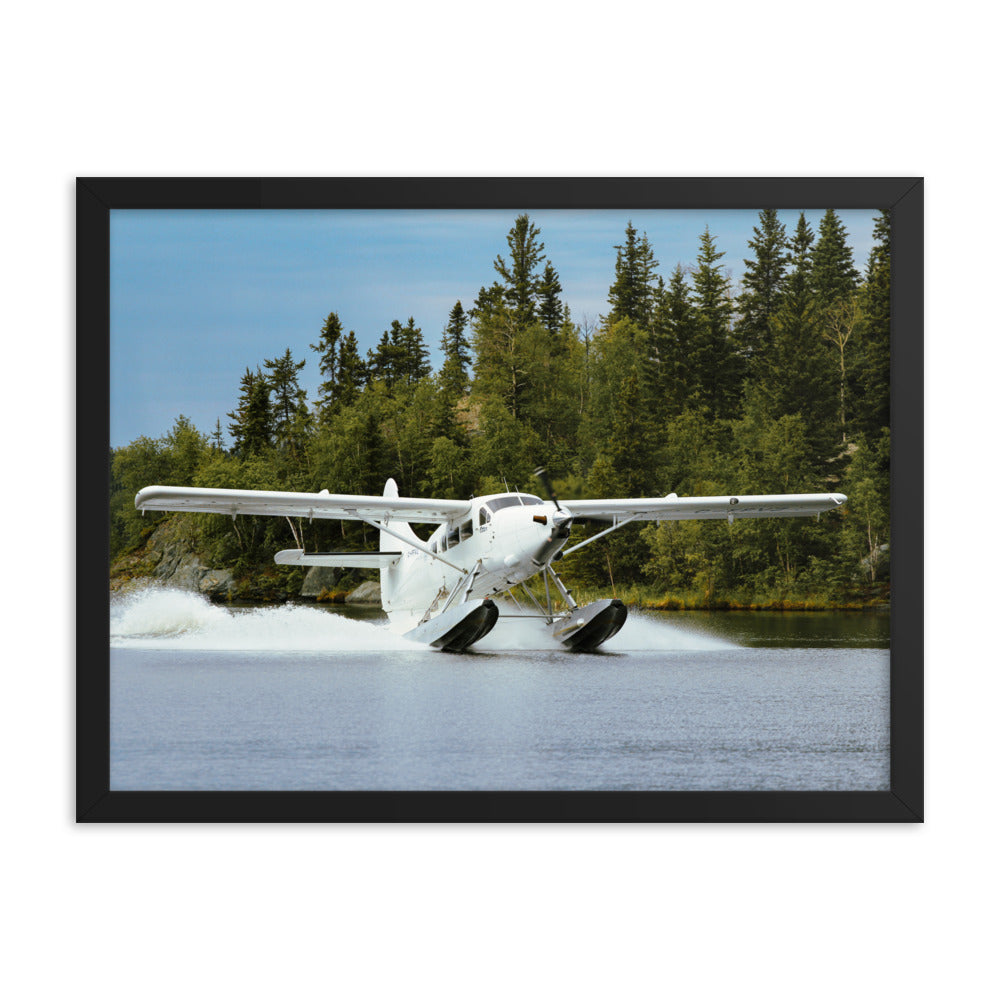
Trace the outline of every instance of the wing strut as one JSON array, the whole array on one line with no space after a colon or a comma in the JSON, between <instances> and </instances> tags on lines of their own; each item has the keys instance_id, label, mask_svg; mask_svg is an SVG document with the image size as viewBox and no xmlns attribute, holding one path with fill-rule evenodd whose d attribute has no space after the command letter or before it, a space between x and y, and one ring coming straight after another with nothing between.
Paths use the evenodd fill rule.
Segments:
<instances>
[{"instance_id":1,"label":"wing strut","mask_svg":"<svg viewBox=\"0 0 1000 1000\"><path fill-rule=\"evenodd\" d=\"M623 526L639 516L639 511L620 519L616 517L612 526L588 538L576 545L562 552L560 556L565 556L581 548Z\"/></svg>"},{"instance_id":2,"label":"wing strut","mask_svg":"<svg viewBox=\"0 0 1000 1000\"><path fill-rule=\"evenodd\" d=\"M355 517L379 531L384 531L393 537L418 550L440 561L464 574L466 570L444 558L423 545L415 544L412 538L407 538L386 525L362 516L355 510L351 512Z\"/></svg>"}]
</instances>

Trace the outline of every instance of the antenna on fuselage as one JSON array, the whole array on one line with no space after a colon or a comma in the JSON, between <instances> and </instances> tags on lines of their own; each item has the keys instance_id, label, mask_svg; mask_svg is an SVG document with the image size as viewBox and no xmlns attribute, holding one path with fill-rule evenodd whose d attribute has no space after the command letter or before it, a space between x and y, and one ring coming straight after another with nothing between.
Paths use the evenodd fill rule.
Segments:
<instances>
[{"instance_id":1,"label":"antenna on fuselage","mask_svg":"<svg viewBox=\"0 0 1000 1000\"><path fill-rule=\"evenodd\" d=\"M505 492L509 493L511 492L509 486L505 477L501 477L503 481L505 489Z\"/></svg>"}]
</instances>

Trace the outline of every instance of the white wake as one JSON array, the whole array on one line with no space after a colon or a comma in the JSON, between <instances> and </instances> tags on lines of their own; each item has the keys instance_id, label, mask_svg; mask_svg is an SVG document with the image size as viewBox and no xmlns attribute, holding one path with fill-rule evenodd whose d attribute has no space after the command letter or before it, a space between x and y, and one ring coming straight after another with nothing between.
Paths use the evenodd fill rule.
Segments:
<instances>
[{"instance_id":1,"label":"white wake","mask_svg":"<svg viewBox=\"0 0 1000 1000\"><path fill-rule=\"evenodd\" d=\"M710 651L736 648L732 643L664 622L660 617L630 609L628 617L621 630L599 648L608 651ZM549 635L543 622L537 619L510 617L501 617L492 632L474 645L473 649L478 651L529 650L555 650L564 648L557 640Z\"/></svg>"},{"instance_id":2,"label":"white wake","mask_svg":"<svg viewBox=\"0 0 1000 1000\"><path fill-rule=\"evenodd\" d=\"M201 595L173 589L146 587L112 599L110 633L112 647L203 650L380 651L417 650L427 648L392 633L385 622L372 622L352 619L317 608L289 605L243 610L214 605Z\"/></svg>"},{"instance_id":3,"label":"white wake","mask_svg":"<svg viewBox=\"0 0 1000 1000\"><path fill-rule=\"evenodd\" d=\"M663 615L638 611L630 608L628 617L620 632L601 647L610 651L653 651L657 650L702 651L722 650L738 648L737 644L663 621Z\"/></svg>"},{"instance_id":4,"label":"white wake","mask_svg":"<svg viewBox=\"0 0 1000 1000\"><path fill-rule=\"evenodd\" d=\"M337 651L379 651L428 650L428 646L405 639L391 631L387 623L353 619L318 608L288 605L236 610L210 603L206 597L190 592L149 586L112 597L110 635L112 648L184 649L188 650ZM734 648L731 643L673 625L653 616L632 610L621 631L601 648L608 651L690 651ZM493 631L473 647L482 652L555 650L563 647L547 633L542 620L501 617Z\"/></svg>"}]
</instances>

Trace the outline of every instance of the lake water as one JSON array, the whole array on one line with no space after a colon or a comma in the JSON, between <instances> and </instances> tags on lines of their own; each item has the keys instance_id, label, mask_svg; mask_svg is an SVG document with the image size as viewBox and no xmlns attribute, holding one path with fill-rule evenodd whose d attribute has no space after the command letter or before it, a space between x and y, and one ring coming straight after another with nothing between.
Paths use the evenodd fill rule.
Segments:
<instances>
[{"instance_id":1,"label":"lake water","mask_svg":"<svg viewBox=\"0 0 1000 1000\"><path fill-rule=\"evenodd\" d=\"M284 790L402 789L878 790L889 788L889 615L850 613L631 613L624 629L597 654L570 654L541 640L533 623L504 621L471 653L451 656L393 636L380 613L303 605L231 610L189 593L149 589L113 601L111 649L111 789Z\"/></svg>"}]
</instances>

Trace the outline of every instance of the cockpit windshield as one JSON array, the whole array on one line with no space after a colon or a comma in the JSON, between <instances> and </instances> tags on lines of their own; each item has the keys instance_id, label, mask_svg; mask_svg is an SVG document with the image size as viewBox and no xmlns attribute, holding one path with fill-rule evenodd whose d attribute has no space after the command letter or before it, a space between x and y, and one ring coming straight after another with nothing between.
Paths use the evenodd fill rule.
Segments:
<instances>
[{"instance_id":1,"label":"cockpit windshield","mask_svg":"<svg viewBox=\"0 0 1000 1000\"><path fill-rule=\"evenodd\" d=\"M486 504L493 512L512 506L525 506L540 505L544 502L539 498L535 496L523 494L514 494L495 498L487 501Z\"/></svg>"}]
</instances>

